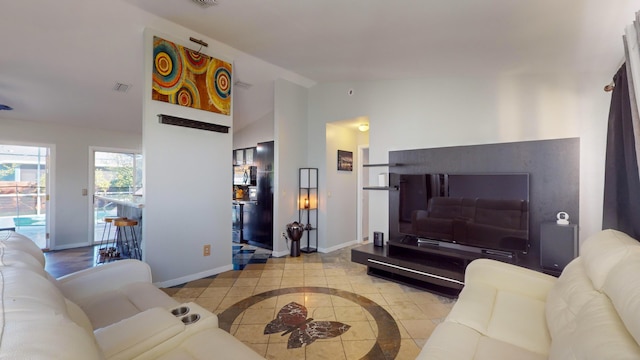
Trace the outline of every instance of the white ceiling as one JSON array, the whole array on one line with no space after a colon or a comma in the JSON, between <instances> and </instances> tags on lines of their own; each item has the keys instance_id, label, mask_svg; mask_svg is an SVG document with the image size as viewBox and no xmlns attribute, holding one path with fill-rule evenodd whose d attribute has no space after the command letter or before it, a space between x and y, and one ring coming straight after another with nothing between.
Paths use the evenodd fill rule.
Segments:
<instances>
[{"instance_id":1,"label":"white ceiling","mask_svg":"<svg viewBox=\"0 0 640 360\"><path fill-rule=\"evenodd\" d=\"M249 90L234 89L234 128L240 128L272 111L272 78L257 70L254 56L316 82L351 81L421 77L451 73L473 74L554 73L614 72L623 58L621 36L625 26L633 20L635 11L640 10L640 0L483 0L348 0L218 0L219 5L204 9L189 0L65 0L49 1L5 1L0 10L0 103L12 106L14 111L0 113L0 117L29 121L45 121L116 130L141 132L142 100L142 30L166 19L245 52L234 59L236 79L255 85ZM116 81L131 84L132 88L125 94L111 91Z\"/></svg>"}]
</instances>

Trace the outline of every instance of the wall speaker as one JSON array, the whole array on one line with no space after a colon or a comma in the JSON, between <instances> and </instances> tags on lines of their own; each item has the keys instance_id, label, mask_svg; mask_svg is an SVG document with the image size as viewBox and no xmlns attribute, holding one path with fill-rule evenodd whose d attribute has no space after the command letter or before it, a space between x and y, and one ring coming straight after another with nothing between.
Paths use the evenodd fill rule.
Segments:
<instances>
[{"instance_id":1,"label":"wall speaker","mask_svg":"<svg viewBox=\"0 0 640 360\"><path fill-rule=\"evenodd\" d=\"M383 246L384 240L384 233L380 232L374 232L374 246L381 247Z\"/></svg>"},{"instance_id":2,"label":"wall speaker","mask_svg":"<svg viewBox=\"0 0 640 360\"><path fill-rule=\"evenodd\" d=\"M559 225L555 223L542 223L540 231L540 263L542 268L551 270L562 271L566 265L578 255L578 247L577 224Z\"/></svg>"}]
</instances>

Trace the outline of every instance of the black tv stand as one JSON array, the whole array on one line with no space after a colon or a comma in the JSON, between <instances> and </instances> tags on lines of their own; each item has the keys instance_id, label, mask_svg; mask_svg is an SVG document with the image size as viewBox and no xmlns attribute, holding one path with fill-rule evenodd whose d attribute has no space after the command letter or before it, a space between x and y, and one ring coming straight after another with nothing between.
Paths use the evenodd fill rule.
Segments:
<instances>
[{"instance_id":1,"label":"black tv stand","mask_svg":"<svg viewBox=\"0 0 640 360\"><path fill-rule=\"evenodd\" d=\"M405 236L394 240L390 240L385 247L375 247L371 244L366 244L352 249L351 255L353 261L367 266L367 274L383 278L410 286L417 287L448 297L456 297L464 286L464 275L467 265L472 261L479 258L488 258L513 263L516 259L514 254L505 252L471 247L408 236Z\"/></svg>"}]
</instances>

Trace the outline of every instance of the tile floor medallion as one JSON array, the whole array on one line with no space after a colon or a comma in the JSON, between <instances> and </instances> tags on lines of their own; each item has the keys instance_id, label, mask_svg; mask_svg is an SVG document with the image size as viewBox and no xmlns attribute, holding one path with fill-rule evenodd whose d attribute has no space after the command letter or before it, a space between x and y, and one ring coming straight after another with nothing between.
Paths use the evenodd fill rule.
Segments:
<instances>
[{"instance_id":1,"label":"tile floor medallion","mask_svg":"<svg viewBox=\"0 0 640 360\"><path fill-rule=\"evenodd\" d=\"M240 258L234 257L234 267L239 260L243 260L242 269L230 271L163 290L181 303L193 301L218 315L220 326L267 359L315 359L348 360L352 359L411 360L415 358L437 324L447 316L455 300L367 275L365 266L350 261L350 247L329 253L302 254L298 257L262 258L250 260L250 251L267 253L267 250L243 246Z\"/></svg>"},{"instance_id":2,"label":"tile floor medallion","mask_svg":"<svg viewBox=\"0 0 640 360\"><path fill-rule=\"evenodd\" d=\"M327 339L342 335L345 332L349 330L350 325L335 321L316 321L312 318L307 318L308 311L305 306L295 302L291 302L283 307L278 313L276 318L266 325L264 331L265 335L284 332L281 336L289 335L287 343L287 348L291 349L309 345L318 339Z\"/></svg>"},{"instance_id":3,"label":"tile floor medallion","mask_svg":"<svg viewBox=\"0 0 640 360\"><path fill-rule=\"evenodd\" d=\"M227 310L219 314L219 327L231 333L234 324L242 324L241 316L249 313L253 317L261 317L260 314L273 314L273 309L267 305L267 300L288 295L292 298L300 297L309 298L311 294L326 295L317 297L317 306L312 313L311 323L307 317L307 309L303 306L294 302L287 303L278 313L276 319L269 322L264 328L263 335L269 336L269 344L275 338L274 346L289 349L299 348L305 345L310 346L318 339L331 339L346 333L352 327L337 320L335 308L328 311L332 304L343 302L361 310L358 312L363 315L362 319L369 319L376 323L374 327L378 330L371 347L367 352L358 358L363 359L395 359L400 349L401 337L397 324L391 315L384 308L367 298L347 291L324 287L293 287L269 291L255 295L230 306ZM293 335L280 341L271 334L287 329ZM354 339L363 331L354 327ZM370 324L357 324L367 331ZM325 348L327 344L318 343L319 350ZM345 318L354 318L345 312ZM369 313L368 317L364 314L363 310ZM286 324L281 323L285 318ZM313 321L314 317L320 321Z\"/></svg>"}]
</instances>

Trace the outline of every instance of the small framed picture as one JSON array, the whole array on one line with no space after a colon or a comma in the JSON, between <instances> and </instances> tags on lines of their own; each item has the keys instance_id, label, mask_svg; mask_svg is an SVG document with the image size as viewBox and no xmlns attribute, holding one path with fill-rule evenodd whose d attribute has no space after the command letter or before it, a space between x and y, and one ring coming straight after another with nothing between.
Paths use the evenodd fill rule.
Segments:
<instances>
[{"instance_id":1,"label":"small framed picture","mask_svg":"<svg viewBox=\"0 0 640 360\"><path fill-rule=\"evenodd\" d=\"M339 150L337 152L337 170L340 171L352 171L353 169L353 152L349 151Z\"/></svg>"}]
</instances>

